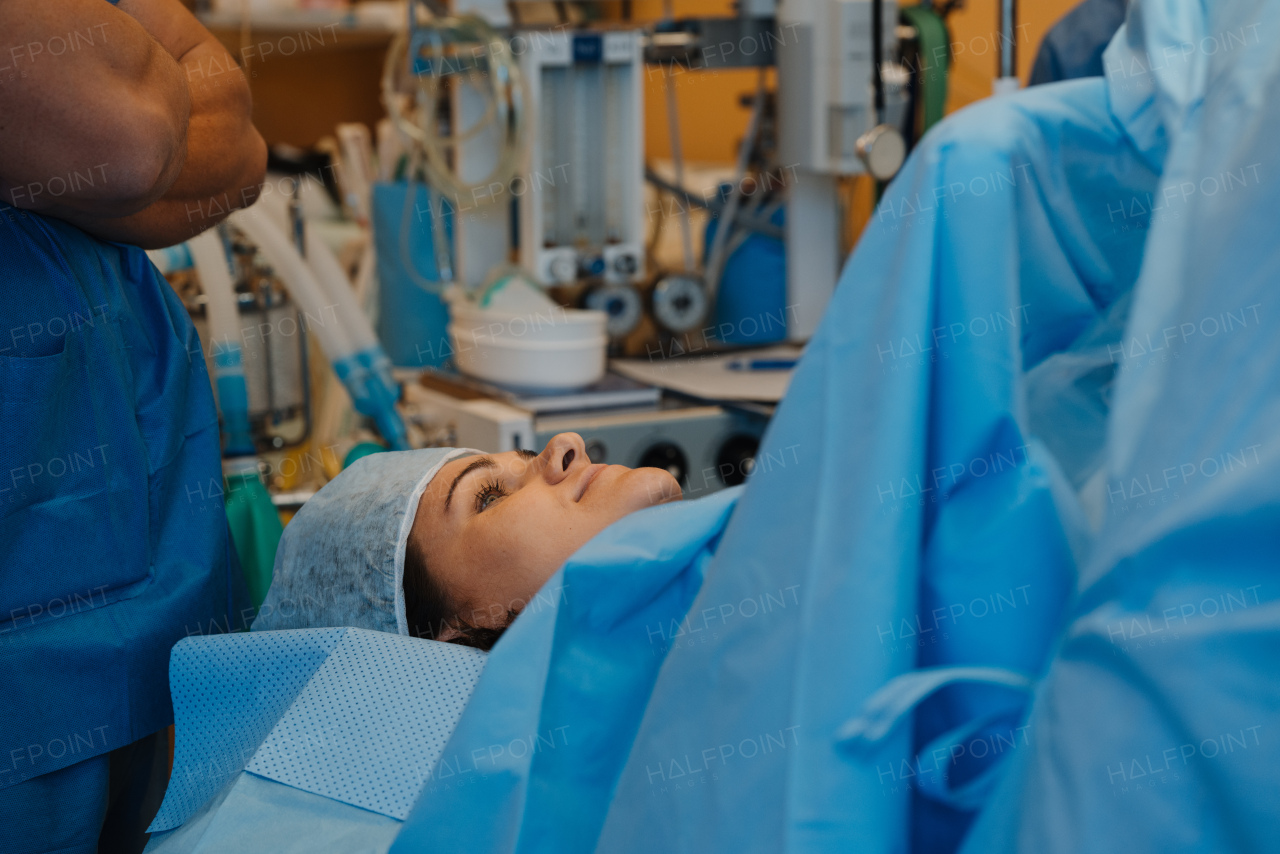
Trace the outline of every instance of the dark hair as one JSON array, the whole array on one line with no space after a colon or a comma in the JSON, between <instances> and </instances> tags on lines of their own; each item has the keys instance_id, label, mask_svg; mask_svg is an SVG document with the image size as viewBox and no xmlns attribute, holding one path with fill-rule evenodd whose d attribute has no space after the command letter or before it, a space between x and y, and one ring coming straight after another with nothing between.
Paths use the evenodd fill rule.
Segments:
<instances>
[{"instance_id":1,"label":"dark hair","mask_svg":"<svg viewBox=\"0 0 1280 854\"><path fill-rule=\"evenodd\" d=\"M407 622L410 634L415 637L429 639L442 639L448 642L489 651L517 616L519 612L508 610L503 623L497 627L476 626L457 616L458 609L453 600L430 572L424 554L412 536L406 544L403 583Z\"/></svg>"}]
</instances>

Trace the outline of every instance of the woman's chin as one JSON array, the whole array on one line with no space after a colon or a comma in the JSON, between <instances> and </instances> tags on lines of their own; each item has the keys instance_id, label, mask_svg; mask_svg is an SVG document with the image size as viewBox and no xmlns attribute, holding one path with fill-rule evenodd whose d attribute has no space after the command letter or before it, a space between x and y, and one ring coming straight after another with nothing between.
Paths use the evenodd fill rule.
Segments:
<instances>
[{"instance_id":1,"label":"woman's chin","mask_svg":"<svg viewBox=\"0 0 1280 854\"><path fill-rule=\"evenodd\" d=\"M633 475L643 477L645 494L647 501L646 507L682 500L682 489L677 479L666 470L657 468L640 468L634 470Z\"/></svg>"},{"instance_id":2,"label":"woman's chin","mask_svg":"<svg viewBox=\"0 0 1280 854\"><path fill-rule=\"evenodd\" d=\"M666 470L648 467L631 469L622 468L619 477L612 481L611 486L615 493L616 506L627 514L652 506L680 500L682 493L679 483Z\"/></svg>"},{"instance_id":3,"label":"woman's chin","mask_svg":"<svg viewBox=\"0 0 1280 854\"><path fill-rule=\"evenodd\" d=\"M669 473L664 471L663 475L670 485L670 492L668 496L662 503L674 502L682 500L683 496L682 489L677 479Z\"/></svg>"}]
</instances>

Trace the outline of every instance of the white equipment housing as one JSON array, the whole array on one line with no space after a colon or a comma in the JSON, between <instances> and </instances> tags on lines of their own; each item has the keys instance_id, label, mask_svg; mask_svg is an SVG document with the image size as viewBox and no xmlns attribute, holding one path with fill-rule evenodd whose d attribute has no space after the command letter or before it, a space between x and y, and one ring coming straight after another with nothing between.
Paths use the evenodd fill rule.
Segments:
<instances>
[{"instance_id":1,"label":"white equipment housing","mask_svg":"<svg viewBox=\"0 0 1280 854\"><path fill-rule=\"evenodd\" d=\"M807 340L815 331L837 282L841 260L836 177L865 173L866 165L857 154L857 140L877 124L874 108L871 0L783 0L778 7L779 42L777 46L779 153L782 163L794 166L786 219L787 301L792 319L787 336L794 341ZM885 57L891 56L897 12L895 0L884 0L882 39Z\"/></svg>"},{"instance_id":2,"label":"white equipment housing","mask_svg":"<svg viewBox=\"0 0 1280 854\"><path fill-rule=\"evenodd\" d=\"M450 198L454 206L455 274L459 281L470 287L478 287L486 281L492 270L508 263L510 247L509 187L488 187L468 198ZM469 182L482 181L498 161L502 133L496 125L489 124L458 151L455 169L462 179ZM488 107L485 97L469 85L456 86L452 94L452 107L460 128L470 128L484 121ZM485 194L495 200L483 205Z\"/></svg>"},{"instance_id":3,"label":"white equipment housing","mask_svg":"<svg viewBox=\"0 0 1280 854\"><path fill-rule=\"evenodd\" d=\"M813 172L830 175L860 175L867 170L857 151L857 140L879 123L874 113L871 0L785 0L779 7L778 77L779 143L782 162ZM891 57L898 9L894 0L883 0L882 55Z\"/></svg>"},{"instance_id":4,"label":"white equipment housing","mask_svg":"<svg viewBox=\"0 0 1280 854\"><path fill-rule=\"evenodd\" d=\"M644 255L643 186L643 62L641 33L630 31L576 32L558 30L519 32L511 41L528 85L530 132L526 191L519 194L520 264L546 286L569 284L586 275L603 275L606 284L628 284L643 275Z\"/></svg>"},{"instance_id":5,"label":"white equipment housing","mask_svg":"<svg viewBox=\"0 0 1280 854\"><path fill-rule=\"evenodd\" d=\"M546 286L587 273L601 273L609 284L625 284L643 275L643 129L642 46L639 32L570 33L523 32L513 45L531 90L529 188L520 198L520 263ZM859 138L878 124L873 102L872 0L782 0L776 4L778 42L776 48L780 161L792 172L786 220L788 339L799 342L812 337L835 287L841 263L837 177L867 172L855 146ZM501 262L508 217L459 219L458 268L466 281L477 283L491 264ZM890 62L897 18L896 0L883 0L882 31L887 115L881 119L900 125L905 77L897 80ZM502 0L456 0L455 12L477 11L497 26L507 25L511 19ZM765 18L774 7L774 0L742 0L738 13ZM579 61L577 38L600 38L600 60ZM461 153L459 160L493 160L483 142ZM635 272L624 273L634 258ZM471 117L464 102L459 113Z\"/></svg>"}]
</instances>

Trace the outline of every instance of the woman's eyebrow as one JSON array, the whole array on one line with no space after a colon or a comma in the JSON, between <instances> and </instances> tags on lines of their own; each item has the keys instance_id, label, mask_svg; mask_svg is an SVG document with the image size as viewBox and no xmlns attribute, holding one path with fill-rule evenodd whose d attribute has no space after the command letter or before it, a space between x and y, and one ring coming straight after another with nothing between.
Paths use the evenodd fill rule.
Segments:
<instances>
[{"instance_id":1,"label":"woman's eyebrow","mask_svg":"<svg viewBox=\"0 0 1280 854\"><path fill-rule=\"evenodd\" d=\"M448 491L444 505L444 513L448 513L450 506L452 497L461 480L471 473L478 470L488 468L496 468L497 465L493 459L488 457L480 457L472 462L463 469L453 480Z\"/></svg>"}]
</instances>

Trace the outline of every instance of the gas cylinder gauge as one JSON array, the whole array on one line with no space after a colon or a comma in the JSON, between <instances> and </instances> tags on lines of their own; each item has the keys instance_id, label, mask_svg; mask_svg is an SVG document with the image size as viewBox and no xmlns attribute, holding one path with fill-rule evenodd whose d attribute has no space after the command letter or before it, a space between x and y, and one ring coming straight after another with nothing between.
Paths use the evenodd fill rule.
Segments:
<instances>
[{"instance_id":1,"label":"gas cylinder gauge","mask_svg":"<svg viewBox=\"0 0 1280 854\"><path fill-rule=\"evenodd\" d=\"M585 304L588 309L603 311L607 314L606 328L607 334L612 338L622 338L634 331L641 322L643 315L643 305L641 297L633 287L622 285L606 285L592 290L586 295Z\"/></svg>"},{"instance_id":2,"label":"gas cylinder gauge","mask_svg":"<svg viewBox=\"0 0 1280 854\"><path fill-rule=\"evenodd\" d=\"M661 279L654 288L652 296L652 308L655 319L667 330L677 333L687 332L699 326L708 315L709 299L701 281L696 277L686 274L672 274Z\"/></svg>"}]
</instances>

